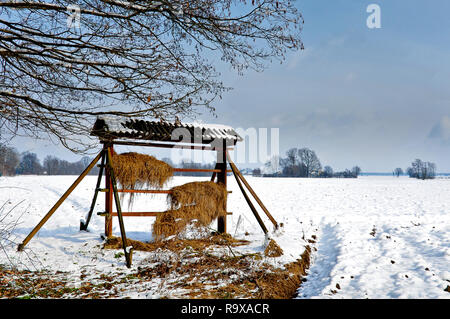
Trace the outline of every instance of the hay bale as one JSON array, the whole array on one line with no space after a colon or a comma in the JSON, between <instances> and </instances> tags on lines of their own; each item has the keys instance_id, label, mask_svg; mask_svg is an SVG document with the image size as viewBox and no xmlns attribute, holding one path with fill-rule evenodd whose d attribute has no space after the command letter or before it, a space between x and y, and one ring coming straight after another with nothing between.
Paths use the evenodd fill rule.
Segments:
<instances>
[{"instance_id":1,"label":"hay bale","mask_svg":"<svg viewBox=\"0 0 450 319\"><path fill-rule=\"evenodd\" d=\"M209 181L204 181L202 182L193 182L171 188L171 192L168 196L168 201L170 205L171 209L188 208L191 210L195 210L196 217L200 222L208 223L219 216L226 216L226 208L227 192L226 187L222 184Z\"/></svg>"},{"instance_id":2,"label":"hay bale","mask_svg":"<svg viewBox=\"0 0 450 319\"><path fill-rule=\"evenodd\" d=\"M270 257L280 257L284 253L281 247L272 239L271 239L269 243L265 249L264 254L265 256Z\"/></svg>"},{"instance_id":3,"label":"hay bale","mask_svg":"<svg viewBox=\"0 0 450 319\"><path fill-rule=\"evenodd\" d=\"M159 189L163 187L166 182L173 176L173 168L168 164L159 160L152 156L133 152L129 152L125 153L119 154L114 153L112 157L112 166L117 181L124 189L133 190L137 190L145 188L155 188ZM134 197L134 194L130 193L130 205Z\"/></svg>"},{"instance_id":4,"label":"hay bale","mask_svg":"<svg viewBox=\"0 0 450 319\"><path fill-rule=\"evenodd\" d=\"M153 225L153 233L157 239L163 237L174 235L180 233L191 221L196 220L198 225L205 226L209 225L213 220L220 216L226 216L226 208L227 192L224 184L219 184L208 181L206 182L193 182L171 188L171 192L168 196L168 202L170 206L169 210L158 215Z\"/></svg>"},{"instance_id":5,"label":"hay bale","mask_svg":"<svg viewBox=\"0 0 450 319\"><path fill-rule=\"evenodd\" d=\"M175 235L179 233L186 227L189 222L189 218L186 216L186 212L182 208L177 210L168 210L157 215L152 227L152 231L155 239L159 239L170 236Z\"/></svg>"}]
</instances>

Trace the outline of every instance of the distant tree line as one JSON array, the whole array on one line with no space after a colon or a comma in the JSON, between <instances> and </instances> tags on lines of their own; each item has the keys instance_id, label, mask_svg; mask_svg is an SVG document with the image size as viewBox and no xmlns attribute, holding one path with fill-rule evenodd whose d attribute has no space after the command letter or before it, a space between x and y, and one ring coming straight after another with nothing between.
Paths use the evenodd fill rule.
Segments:
<instances>
[{"instance_id":1,"label":"distant tree line","mask_svg":"<svg viewBox=\"0 0 450 319\"><path fill-rule=\"evenodd\" d=\"M322 168L321 162L314 151L307 148L291 148L286 153L286 157L275 157L265 163L265 172L258 168L253 170L253 175L271 177L275 176L286 177L355 178L359 176L361 172L360 166L355 166L351 169L335 172L332 167L327 165ZM63 160L51 155L46 156L42 164L36 154L31 152L26 152L20 153L14 148L0 144L0 176L13 176L17 174L24 175L79 175L91 162L92 158L86 156L81 158L79 161L71 162ZM431 162L425 162L417 158L406 170L406 174L411 178L424 179L433 179L436 175L436 164ZM201 169L214 169L215 165L212 163L197 163L184 159L177 166L182 168ZM182 176L210 176L211 172L177 172L173 175ZM393 170L393 175L398 177L405 173L400 167ZM88 174L93 175L98 174L98 167L94 167ZM174 166L170 158L161 159L170 165Z\"/></svg>"},{"instance_id":2,"label":"distant tree line","mask_svg":"<svg viewBox=\"0 0 450 319\"><path fill-rule=\"evenodd\" d=\"M26 152L20 153L14 148L2 145L0 145L0 176L29 175L79 175L88 166L92 159L86 156L81 158L81 160L73 162L66 161L50 155L46 156L42 163L42 165L36 153ZM88 173L93 175L98 174L98 167L95 167Z\"/></svg>"},{"instance_id":3,"label":"distant tree line","mask_svg":"<svg viewBox=\"0 0 450 319\"><path fill-rule=\"evenodd\" d=\"M0 176L29 175L80 175L93 159L89 157L82 157L79 161L71 162L57 158L57 156L47 155L41 163L36 153L28 152L20 153L14 148L0 145ZM180 164L174 165L181 168L196 169L214 169L216 164L208 163L196 163L184 158ZM179 176L211 176L211 172L175 172L174 175ZM97 176L99 168L95 166L88 174ZM161 159L173 167L175 167L170 158Z\"/></svg>"},{"instance_id":4,"label":"distant tree line","mask_svg":"<svg viewBox=\"0 0 450 319\"><path fill-rule=\"evenodd\" d=\"M437 171L436 164L431 162L425 162L419 159L415 159L411 164L411 166L406 169L406 173L410 178L415 178L424 180L427 179L435 179ZM402 168L396 168L393 172L394 176L398 177L405 174Z\"/></svg>"},{"instance_id":5,"label":"distant tree line","mask_svg":"<svg viewBox=\"0 0 450 319\"><path fill-rule=\"evenodd\" d=\"M406 172L409 176L410 177L424 180L427 179L434 179L436 175L436 164L431 162L424 162L419 159L415 159L417 160L413 161L411 167L408 167Z\"/></svg>"},{"instance_id":6,"label":"distant tree line","mask_svg":"<svg viewBox=\"0 0 450 319\"><path fill-rule=\"evenodd\" d=\"M81 160L74 162L69 162L65 160L62 160L54 156L49 155L45 157L43 163L43 167L45 174L50 175L78 175L90 164L93 159L87 156L82 157ZM89 173L89 174L93 175L97 175L99 168L95 165Z\"/></svg>"},{"instance_id":7,"label":"distant tree line","mask_svg":"<svg viewBox=\"0 0 450 319\"><path fill-rule=\"evenodd\" d=\"M308 148L291 148L286 153L286 157L274 157L269 161L265 163L265 169L266 173L262 173L260 169L256 169L252 172L254 176L262 176L271 177L275 176L286 177L310 177L329 178L333 177L342 178L357 178L361 172L361 168L358 166L354 166L351 170L347 169L343 171L335 172L332 167L328 165L322 168L322 165L318 157L314 151Z\"/></svg>"}]
</instances>

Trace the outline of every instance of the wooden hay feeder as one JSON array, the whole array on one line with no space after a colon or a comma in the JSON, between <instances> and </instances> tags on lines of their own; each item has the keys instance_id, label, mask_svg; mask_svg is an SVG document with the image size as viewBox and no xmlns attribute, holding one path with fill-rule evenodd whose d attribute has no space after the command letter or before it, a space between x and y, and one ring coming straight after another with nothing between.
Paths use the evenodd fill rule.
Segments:
<instances>
[{"instance_id":1,"label":"wooden hay feeder","mask_svg":"<svg viewBox=\"0 0 450 319\"><path fill-rule=\"evenodd\" d=\"M167 177L175 172L212 172L211 180L226 186L227 182L227 165L226 148L231 148L242 139L231 127L218 125L184 124L179 123L175 124L158 121L149 121L126 119L120 119L109 117L99 117L94 125L91 135L99 137L105 151L109 150L113 154L114 145L140 146L162 148L180 148L207 151L213 151L217 153L217 162L214 169L196 169L174 168L162 177ZM105 235L109 238L112 234L112 217L118 216L118 212L112 210L114 193L111 177L111 170L105 169L105 189L100 189L101 192L105 192ZM165 180L161 179L159 183L155 183L151 186L157 189L133 189L131 185L117 190L118 193L129 193L134 194L141 193L162 194L171 195L172 191L162 189ZM161 212L124 212L120 213L124 217L133 216L158 216ZM226 214L218 217L217 232L226 232ZM87 228L88 219L82 227ZM115 169L116 179L119 171ZM114 164L114 154L111 160ZM140 176L145 174L136 173Z\"/></svg>"},{"instance_id":2,"label":"wooden hay feeder","mask_svg":"<svg viewBox=\"0 0 450 319\"><path fill-rule=\"evenodd\" d=\"M105 217L105 237L111 237L113 217L118 217L127 266L131 267L132 247L127 247L127 240L123 221L123 217L136 216L144 217L149 216L157 217L155 233L159 235L168 233L167 225L173 228L182 227L186 220L194 218L205 224L217 218L217 231L224 234L227 228L226 216L232 213L227 213L227 173L232 172L248 204L265 234L269 233L243 187L243 183L277 229L278 225L250 186L231 160L227 152L243 139L230 126L216 125L170 123L163 121L149 121L105 116L97 118L90 135L98 137L102 146L102 150L18 247L20 252L25 246L94 166L101 161L96 187L90 209L84 221L80 222L80 230L87 230L99 192L105 193L105 210L97 214ZM217 161L214 169L198 169L174 168L150 156L136 153L115 154L114 145L140 146L162 148L181 148L217 152ZM172 207L166 212L142 212L122 211L119 198L119 193L130 193L167 194ZM190 183L168 190L161 189L174 172L212 172L211 182ZM212 182L217 183L218 187L205 186ZM100 188L104 173L105 188ZM173 220L182 220L180 225L175 225ZM117 211L113 211L113 200L114 200ZM230 163L231 170L227 171L227 163ZM123 188L118 189L117 180ZM191 213L190 218L182 218ZM209 200L201 197L207 196ZM143 189L150 187L154 189ZM207 192L199 191L203 189Z\"/></svg>"}]
</instances>

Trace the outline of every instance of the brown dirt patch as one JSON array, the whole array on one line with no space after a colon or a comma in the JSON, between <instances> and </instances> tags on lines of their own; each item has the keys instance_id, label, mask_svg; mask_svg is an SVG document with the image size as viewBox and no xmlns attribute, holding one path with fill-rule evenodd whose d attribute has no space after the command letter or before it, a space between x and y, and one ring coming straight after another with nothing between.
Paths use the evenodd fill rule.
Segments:
<instances>
[{"instance_id":1,"label":"brown dirt patch","mask_svg":"<svg viewBox=\"0 0 450 319\"><path fill-rule=\"evenodd\" d=\"M171 291L184 291L175 296L173 294L170 298L186 298L207 299L230 298L259 299L289 299L294 297L310 264L310 254L311 250L308 245L304 252L298 260L279 268L267 263L267 259L260 253L246 254L242 255L233 251L233 247L247 244L248 242L234 239L229 235L216 235L205 239L185 240L180 239L147 243L129 242L139 250L151 251L159 249L168 250L177 253L177 257L170 261L160 262L149 260L153 267L147 267L140 265L137 277L143 280L151 280L155 278L163 278L166 288ZM121 240L117 238L110 238L105 244L105 248L111 248L116 249L121 248ZM219 254L214 248L226 248Z\"/></svg>"},{"instance_id":2,"label":"brown dirt patch","mask_svg":"<svg viewBox=\"0 0 450 319\"><path fill-rule=\"evenodd\" d=\"M203 250L211 246L227 246L234 247L248 244L249 242L245 240L239 240L234 238L228 234L222 234L214 233L212 236L200 239L175 239L163 241L156 241L147 243L130 239L127 238L127 246L132 246L134 250L151 252L159 249L165 249L178 252L188 247L191 247L196 250ZM111 237L106 239L103 248L106 249L123 249L121 237Z\"/></svg>"}]
</instances>

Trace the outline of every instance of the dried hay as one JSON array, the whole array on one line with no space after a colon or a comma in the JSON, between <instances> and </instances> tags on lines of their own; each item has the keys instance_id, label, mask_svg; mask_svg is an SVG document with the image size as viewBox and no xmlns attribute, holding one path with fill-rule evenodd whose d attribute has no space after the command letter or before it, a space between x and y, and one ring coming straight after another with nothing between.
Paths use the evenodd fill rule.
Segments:
<instances>
[{"instance_id":1,"label":"dried hay","mask_svg":"<svg viewBox=\"0 0 450 319\"><path fill-rule=\"evenodd\" d=\"M289 299L294 298L300 285L301 285L302 279L306 274L308 267L309 269L311 248L307 245L304 252L301 256L301 258L294 262L285 265L285 270L281 270L270 273L266 272L256 279L256 283L259 288L258 299Z\"/></svg>"},{"instance_id":2,"label":"dried hay","mask_svg":"<svg viewBox=\"0 0 450 319\"><path fill-rule=\"evenodd\" d=\"M159 189L163 187L166 182L173 176L173 168L168 164L159 160L152 156L133 152L129 152L125 153L119 154L114 153L112 157L112 166L116 179L124 189L131 190L137 190L145 188L155 188ZM134 193L130 193L130 205L134 197Z\"/></svg>"},{"instance_id":3,"label":"dried hay","mask_svg":"<svg viewBox=\"0 0 450 319\"><path fill-rule=\"evenodd\" d=\"M171 192L168 196L168 200L170 207L168 211L158 214L153 225L153 233L157 239L177 234L181 232L189 223L196 219L197 225L207 226L215 219L220 216L226 216L226 209L227 191L224 185L208 181L204 182L193 182L171 188Z\"/></svg>"},{"instance_id":4,"label":"dried hay","mask_svg":"<svg viewBox=\"0 0 450 319\"><path fill-rule=\"evenodd\" d=\"M127 152L129 153L115 154L112 157L112 164L117 181L126 189L141 189L145 187L162 188L167 181L173 176L173 168L168 164L159 160L152 156L133 152Z\"/></svg>"},{"instance_id":5,"label":"dried hay","mask_svg":"<svg viewBox=\"0 0 450 319\"><path fill-rule=\"evenodd\" d=\"M157 215L152 227L152 232L156 239L160 239L164 237L175 235L179 233L186 227L190 220L189 211L182 208L176 210L169 210L161 213Z\"/></svg>"},{"instance_id":6,"label":"dried hay","mask_svg":"<svg viewBox=\"0 0 450 319\"><path fill-rule=\"evenodd\" d=\"M197 298L206 299L210 298L281 299L291 299L295 296L305 277L310 264L310 257L311 249L308 245L300 258L279 268L267 263L259 253L254 254L218 255L209 253L208 248L220 246L234 247L248 244L248 241L238 240L227 234L217 234L203 239L187 240L174 239L163 241L144 243L128 239L127 245L132 245L135 250L153 251L168 250L176 253L178 257L166 263L157 262L156 267L151 259L148 260L149 266L142 265L136 277L149 279L165 277L170 274L174 278L185 278L181 280L167 281L168 289L186 291L183 295L177 296L183 298ZM115 249L122 248L121 238L111 237L105 243L104 248Z\"/></svg>"},{"instance_id":7,"label":"dried hay","mask_svg":"<svg viewBox=\"0 0 450 319\"><path fill-rule=\"evenodd\" d=\"M188 208L191 210L198 210L199 217L201 222L204 221L209 222L215 218L226 215L226 208L227 192L226 187L222 184L209 181L205 181L201 182L193 182L171 188L171 194L168 195L168 199L171 209L184 208Z\"/></svg>"},{"instance_id":8,"label":"dried hay","mask_svg":"<svg viewBox=\"0 0 450 319\"><path fill-rule=\"evenodd\" d=\"M187 247L190 247L198 251L202 251L211 246L228 246L235 247L249 244L249 241L235 238L228 234L223 234L215 233L210 236L200 239L180 239L176 238L169 240L163 241L145 242L134 240L127 238L127 246L132 246L134 251L142 251L151 252L160 249L166 249L175 252L179 252ZM121 238L112 236L106 239L103 246L104 249L123 249Z\"/></svg>"},{"instance_id":9,"label":"dried hay","mask_svg":"<svg viewBox=\"0 0 450 319\"><path fill-rule=\"evenodd\" d=\"M283 251L281 247L272 239L271 239L269 243L265 249L264 254L267 257L280 257L282 254L283 256Z\"/></svg>"}]
</instances>

